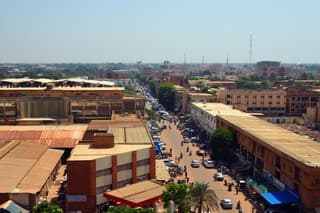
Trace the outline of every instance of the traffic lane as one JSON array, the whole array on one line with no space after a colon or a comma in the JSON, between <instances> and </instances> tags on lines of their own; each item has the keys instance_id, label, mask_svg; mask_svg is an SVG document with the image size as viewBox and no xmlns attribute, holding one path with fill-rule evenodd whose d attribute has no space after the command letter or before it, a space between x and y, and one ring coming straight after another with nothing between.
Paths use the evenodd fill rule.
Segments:
<instances>
[{"instance_id":1,"label":"traffic lane","mask_svg":"<svg viewBox=\"0 0 320 213\"><path fill-rule=\"evenodd\" d=\"M179 165L183 167L185 164L187 167L187 174L191 181L205 182L210 184L210 188L214 190L219 198L219 203L221 199L228 198L232 200L234 206L233 210L224 210L220 208L219 212L239 212L236 208L236 203L240 200L243 212L251 212L252 208L251 203L245 200L245 197L241 191L237 195L234 188L230 193L227 189L227 186L224 186L224 181L214 181L213 176L217 171L216 169L208 169L200 165L200 168L191 168L191 161L194 159L201 161L202 157L196 155L196 152L199 148L195 146L192 146L192 143L183 143L183 146L181 146L181 142L183 138L178 129L176 129L171 123L171 129L168 128L161 133L161 139L165 142L167 146L167 150L172 149L172 159L179 157L181 152L183 154L183 158L180 161ZM233 181L235 183L233 179L227 175L225 175L226 180L229 182ZM187 146L192 152L192 157L186 152ZM166 122L162 122L167 126L170 125Z\"/></svg>"}]
</instances>

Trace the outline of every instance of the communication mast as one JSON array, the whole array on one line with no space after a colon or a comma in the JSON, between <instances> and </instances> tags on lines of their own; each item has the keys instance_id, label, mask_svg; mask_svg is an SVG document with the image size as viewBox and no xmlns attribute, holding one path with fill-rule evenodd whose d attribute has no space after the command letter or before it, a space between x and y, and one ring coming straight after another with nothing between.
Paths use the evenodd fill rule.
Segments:
<instances>
[{"instance_id":1,"label":"communication mast","mask_svg":"<svg viewBox=\"0 0 320 213\"><path fill-rule=\"evenodd\" d=\"M250 38L249 53L249 69L251 69L252 57L252 34L250 34Z\"/></svg>"}]
</instances>

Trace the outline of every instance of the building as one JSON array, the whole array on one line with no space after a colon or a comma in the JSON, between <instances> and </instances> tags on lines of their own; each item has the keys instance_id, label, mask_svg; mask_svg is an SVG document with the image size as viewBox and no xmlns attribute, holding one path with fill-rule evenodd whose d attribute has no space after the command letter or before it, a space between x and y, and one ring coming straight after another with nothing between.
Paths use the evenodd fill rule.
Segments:
<instances>
[{"instance_id":1,"label":"building","mask_svg":"<svg viewBox=\"0 0 320 213\"><path fill-rule=\"evenodd\" d=\"M223 127L231 129L236 135L239 148L234 152L238 155L240 159L248 163L253 166L252 177L256 180L261 178L273 185L273 189L259 187L255 187L259 185L252 185L254 189L268 202L272 205L273 201L269 198L279 195L279 204L283 204L287 201L281 200L280 196L288 198L293 202L301 203L303 208L314 210L320 208L320 148L320 144L304 137L282 128L244 112L236 110L222 104L210 103L212 104L193 103L194 112L193 116L200 116L198 120L204 123L215 119L216 127Z\"/></svg>"},{"instance_id":2,"label":"building","mask_svg":"<svg viewBox=\"0 0 320 213\"><path fill-rule=\"evenodd\" d=\"M268 115L284 115L286 112L286 98L287 92L284 90L273 89L267 90L229 90L224 88L220 88L217 93L217 98L219 102L229 105L233 105L237 109L247 112L252 113L262 113Z\"/></svg>"},{"instance_id":3,"label":"building","mask_svg":"<svg viewBox=\"0 0 320 213\"><path fill-rule=\"evenodd\" d=\"M5 124L26 124L65 123L80 123L87 122L94 119L109 119L113 111L124 113L124 112L133 113L139 110L142 114L144 110L144 101L142 98L134 97L123 97L124 87L56 87L49 85L45 87L6 88L0 88L0 123Z\"/></svg>"},{"instance_id":4,"label":"building","mask_svg":"<svg viewBox=\"0 0 320 213\"><path fill-rule=\"evenodd\" d=\"M190 92L186 90L183 94L183 112L186 113L190 113L191 111L191 106L192 102L201 102L205 103L210 102L214 102L216 101L216 97L214 95L207 93L200 93Z\"/></svg>"},{"instance_id":5,"label":"building","mask_svg":"<svg viewBox=\"0 0 320 213\"><path fill-rule=\"evenodd\" d=\"M0 203L2 203L11 200L27 210L31 210L33 206L39 202L41 198L45 198L50 187L53 183L56 173L60 166L61 158L63 151L51 149L48 149L48 146L44 145L29 143L18 141L13 141L9 142L4 142L0 143Z\"/></svg>"},{"instance_id":6,"label":"building","mask_svg":"<svg viewBox=\"0 0 320 213\"><path fill-rule=\"evenodd\" d=\"M151 137L145 125L142 121L129 119L125 120L125 116L116 120L102 121L94 121L90 122L84 141L80 141L74 149L70 157L67 162L67 173L68 177L67 192L67 212L74 212L78 211L91 213L96 211L98 207L105 204L106 200L103 196L106 191L112 190L141 181L155 178L155 150L152 143Z\"/></svg>"},{"instance_id":7,"label":"building","mask_svg":"<svg viewBox=\"0 0 320 213\"><path fill-rule=\"evenodd\" d=\"M304 208L311 209L320 208L320 154L320 144L304 137L255 117L250 115L244 119L242 116L219 115L217 119L217 123L219 127L224 127L232 129L237 136L237 140L239 144L240 157L250 163L254 167L253 176L263 177L268 180L280 191L288 192L287 197L292 195L297 198L296 202L301 202ZM269 202L267 193L274 193L272 192L257 191Z\"/></svg>"},{"instance_id":8,"label":"building","mask_svg":"<svg viewBox=\"0 0 320 213\"><path fill-rule=\"evenodd\" d=\"M286 110L289 115L302 115L302 114L307 112L307 107L316 107L316 106L320 99L320 90L318 89L312 89L312 87L291 87L287 89L287 91Z\"/></svg>"},{"instance_id":9,"label":"building","mask_svg":"<svg viewBox=\"0 0 320 213\"><path fill-rule=\"evenodd\" d=\"M181 112L181 111L183 107L183 99L184 89L185 91L184 87L178 85L174 85L176 91L175 96L175 102L174 107L175 111L180 112Z\"/></svg>"},{"instance_id":10,"label":"building","mask_svg":"<svg viewBox=\"0 0 320 213\"><path fill-rule=\"evenodd\" d=\"M282 76L284 75L283 71L284 72L282 68L281 70L280 62L278 61L259 61L261 62L257 62L256 69L256 70L258 77L260 77L264 79L268 79L271 77L275 78L277 76Z\"/></svg>"},{"instance_id":11,"label":"building","mask_svg":"<svg viewBox=\"0 0 320 213\"><path fill-rule=\"evenodd\" d=\"M209 134L211 134L217 127L217 116L221 114L238 115L245 116L249 116L249 114L243 112L238 110L234 110L232 106L223 104L221 103L208 103L198 102L194 102L192 103L191 104L191 115L193 119L196 123L196 125L198 125L203 129Z\"/></svg>"}]
</instances>

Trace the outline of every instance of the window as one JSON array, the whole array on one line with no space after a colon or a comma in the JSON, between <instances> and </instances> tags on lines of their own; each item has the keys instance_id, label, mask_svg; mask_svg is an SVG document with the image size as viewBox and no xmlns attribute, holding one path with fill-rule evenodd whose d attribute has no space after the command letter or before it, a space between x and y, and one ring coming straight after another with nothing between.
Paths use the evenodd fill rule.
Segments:
<instances>
[{"instance_id":1,"label":"window","mask_svg":"<svg viewBox=\"0 0 320 213\"><path fill-rule=\"evenodd\" d=\"M145 159L143 160L137 161L137 167L147 165L149 165L150 160L149 159Z\"/></svg>"},{"instance_id":2,"label":"window","mask_svg":"<svg viewBox=\"0 0 320 213\"><path fill-rule=\"evenodd\" d=\"M132 169L132 163L126 163L128 164L119 165L117 168L118 173L120 171L122 171Z\"/></svg>"},{"instance_id":3,"label":"window","mask_svg":"<svg viewBox=\"0 0 320 213\"><path fill-rule=\"evenodd\" d=\"M276 168L280 169L281 168L280 163L280 157L276 156L276 163L275 161Z\"/></svg>"},{"instance_id":4,"label":"window","mask_svg":"<svg viewBox=\"0 0 320 213\"><path fill-rule=\"evenodd\" d=\"M300 181L300 168L296 167L295 168L295 180Z\"/></svg>"},{"instance_id":5,"label":"window","mask_svg":"<svg viewBox=\"0 0 320 213\"><path fill-rule=\"evenodd\" d=\"M100 194L106 192L106 191L111 189L112 185L110 184L108 185L106 185L96 188L96 194Z\"/></svg>"},{"instance_id":6,"label":"window","mask_svg":"<svg viewBox=\"0 0 320 213\"><path fill-rule=\"evenodd\" d=\"M117 183L118 187L119 188L127 185L131 183L131 179L132 178L120 181Z\"/></svg>"},{"instance_id":7,"label":"window","mask_svg":"<svg viewBox=\"0 0 320 213\"><path fill-rule=\"evenodd\" d=\"M107 175L111 175L112 174L112 170L113 169L109 168L107 169L96 171L96 177L104 176Z\"/></svg>"}]
</instances>

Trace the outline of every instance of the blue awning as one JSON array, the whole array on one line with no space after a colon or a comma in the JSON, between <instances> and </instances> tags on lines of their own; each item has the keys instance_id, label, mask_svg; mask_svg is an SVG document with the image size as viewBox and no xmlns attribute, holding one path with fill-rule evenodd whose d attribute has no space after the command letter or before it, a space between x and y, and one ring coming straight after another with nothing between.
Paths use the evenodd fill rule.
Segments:
<instances>
[{"instance_id":1,"label":"blue awning","mask_svg":"<svg viewBox=\"0 0 320 213\"><path fill-rule=\"evenodd\" d=\"M154 145L156 153L157 154L161 152L161 150L158 144L156 142Z\"/></svg>"},{"instance_id":2,"label":"blue awning","mask_svg":"<svg viewBox=\"0 0 320 213\"><path fill-rule=\"evenodd\" d=\"M263 193L262 196L268 203L272 205L276 205L290 203L295 203L299 201L299 196L293 192L288 190L284 190L286 191L271 192Z\"/></svg>"}]
</instances>

